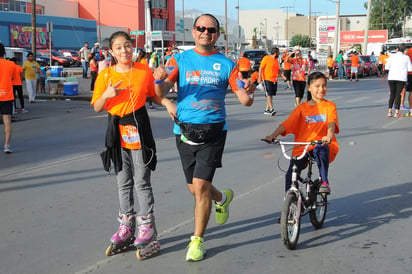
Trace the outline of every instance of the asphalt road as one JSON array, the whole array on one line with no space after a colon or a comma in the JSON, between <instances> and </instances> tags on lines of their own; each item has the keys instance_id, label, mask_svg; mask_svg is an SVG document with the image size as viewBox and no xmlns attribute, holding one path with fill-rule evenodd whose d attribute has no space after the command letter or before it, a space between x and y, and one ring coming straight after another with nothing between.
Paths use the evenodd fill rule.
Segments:
<instances>
[{"instance_id":1,"label":"asphalt road","mask_svg":"<svg viewBox=\"0 0 412 274\"><path fill-rule=\"evenodd\" d=\"M158 167L152 176L158 232L162 249L159 255L144 261L137 261L134 249L112 257L104 256L110 237L117 229L116 215L118 210L115 177L107 175L102 169L99 154L103 147L107 114L94 112L87 101L46 100L28 105L29 113L14 117L12 142L15 152L9 155L0 154L0 273L258 273L412 273L412 221L412 170L407 166L411 156L412 118L406 117L397 119L386 117L388 94L387 81L375 77L362 79L358 82L330 81L327 98L337 104L341 131L338 137L341 152L330 168L331 193L326 223L322 229L314 231L307 216L303 217L300 239L296 251L286 250L280 239L280 226L275 222L279 215L283 197L283 174L277 167L280 149L258 141L285 119L294 106L293 92L283 90L284 84L280 83L279 94L275 97L276 117L263 116L264 98L262 92L257 94L254 105L250 108L242 107L231 93L227 98L229 132L223 162L224 168L217 171L214 182L218 188L231 187L235 193L228 223L222 226L216 225L212 214L205 237L208 252L205 260L195 263L185 263L186 245L193 230L193 200L186 188L172 133L172 123L163 107L149 113L158 149ZM287 161L281 158L280 166L287 169Z\"/></svg>"}]
</instances>

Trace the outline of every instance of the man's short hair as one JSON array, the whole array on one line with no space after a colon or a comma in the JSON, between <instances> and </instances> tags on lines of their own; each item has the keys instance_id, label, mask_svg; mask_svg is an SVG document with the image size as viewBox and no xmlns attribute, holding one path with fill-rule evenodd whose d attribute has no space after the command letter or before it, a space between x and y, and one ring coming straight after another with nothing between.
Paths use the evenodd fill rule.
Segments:
<instances>
[{"instance_id":1,"label":"man's short hair","mask_svg":"<svg viewBox=\"0 0 412 274\"><path fill-rule=\"evenodd\" d=\"M34 54L32 52L28 52L27 57L34 56Z\"/></svg>"},{"instance_id":2,"label":"man's short hair","mask_svg":"<svg viewBox=\"0 0 412 274\"><path fill-rule=\"evenodd\" d=\"M275 47L274 46L271 50L271 53L272 55L276 53L277 52L279 52L279 48Z\"/></svg>"},{"instance_id":3,"label":"man's short hair","mask_svg":"<svg viewBox=\"0 0 412 274\"><path fill-rule=\"evenodd\" d=\"M197 26L197 22L199 18L204 16L208 16L212 18L216 21L217 30L219 33L220 28L220 24L217 18L211 14L207 13L203 14L199 16L195 19L193 24L193 28Z\"/></svg>"}]
</instances>

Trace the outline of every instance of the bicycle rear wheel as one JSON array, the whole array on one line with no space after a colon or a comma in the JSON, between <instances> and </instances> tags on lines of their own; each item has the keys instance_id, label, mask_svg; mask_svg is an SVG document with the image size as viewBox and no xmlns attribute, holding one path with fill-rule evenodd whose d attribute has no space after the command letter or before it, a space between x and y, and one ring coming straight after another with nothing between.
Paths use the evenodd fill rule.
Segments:
<instances>
[{"instance_id":1,"label":"bicycle rear wheel","mask_svg":"<svg viewBox=\"0 0 412 274\"><path fill-rule=\"evenodd\" d=\"M311 207L309 212L310 220L313 226L317 229L321 228L322 227L326 217L327 207L327 195L319 193L317 188L315 191L314 195L313 195L316 200L315 202L314 200L312 207ZM319 182L318 180L314 182L316 186L319 186Z\"/></svg>"},{"instance_id":2,"label":"bicycle rear wheel","mask_svg":"<svg viewBox=\"0 0 412 274\"><path fill-rule=\"evenodd\" d=\"M287 248L292 250L296 248L298 242L300 230L300 215L298 215L298 210L297 199L296 195L291 194L286 197L282 208L281 215L281 238L283 242Z\"/></svg>"}]
</instances>

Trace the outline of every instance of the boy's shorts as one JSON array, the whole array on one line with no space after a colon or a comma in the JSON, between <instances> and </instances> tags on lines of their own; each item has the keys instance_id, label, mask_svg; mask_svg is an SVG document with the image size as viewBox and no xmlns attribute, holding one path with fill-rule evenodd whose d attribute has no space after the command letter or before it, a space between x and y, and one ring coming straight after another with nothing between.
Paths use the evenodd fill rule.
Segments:
<instances>
[{"instance_id":1,"label":"boy's shorts","mask_svg":"<svg viewBox=\"0 0 412 274\"><path fill-rule=\"evenodd\" d=\"M176 135L176 144L180 157L182 165L186 180L187 184L192 184L193 178L203 179L207 181L212 182L216 168L222 167L222 159L227 133L227 131L224 131L221 137L215 141L209 142L199 145L190 145L186 143L181 140L181 135Z\"/></svg>"},{"instance_id":2,"label":"boy's shorts","mask_svg":"<svg viewBox=\"0 0 412 274\"><path fill-rule=\"evenodd\" d=\"M358 73L358 67L351 67L351 73Z\"/></svg>"},{"instance_id":3,"label":"boy's shorts","mask_svg":"<svg viewBox=\"0 0 412 274\"><path fill-rule=\"evenodd\" d=\"M266 96L276 96L277 90L277 82L267 81L269 80L265 80L263 81L263 85L265 92Z\"/></svg>"},{"instance_id":4,"label":"boy's shorts","mask_svg":"<svg viewBox=\"0 0 412 274\"><path fill-rule=\"evenodd\" d=\"M291 70L284 70L284 75L286 79L286 81L290 81L291 77Z\"/></svg>"},{"instance_id":5,"label":"boy's shorts","mask_svg":"<svg viewBox=\"0 0 412 274\"><path fill-rule=\"evenodd\" d=\"M9 101L0 101L0 114L3 115L12 115L13 109L13 100Z\"/></svg>"}]
</instances>

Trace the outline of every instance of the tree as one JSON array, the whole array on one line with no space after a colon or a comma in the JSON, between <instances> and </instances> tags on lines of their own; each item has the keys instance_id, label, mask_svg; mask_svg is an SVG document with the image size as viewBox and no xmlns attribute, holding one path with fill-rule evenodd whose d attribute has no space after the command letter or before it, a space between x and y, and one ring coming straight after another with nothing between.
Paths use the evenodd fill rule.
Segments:
<instances>
[{"instance_id":1,"label":"tree","mask_svg":"<svg viewBox=\"0 0 412 274\"><path fill-rule=\"evenodd\" d=\"M383 29L387 29L388 31L389 38L399 37L403 36L403 26L404 20L412 15L412 0L372 0L371 14L370 19L370 29L373 30ZM365 3L365 8L367 8L367 3Z\"/></svg>"},{"instance_id":2,"label":"tree","mask_svg":"<svg viewBox=\"0 0 412 274\"><path fill-rule=\"evenodd\" d=\"M290 43L288 44L292 47L298 46L303 47L309 47L309 36L307 35L297 34L292 37Z\"/></svg>"}]
</instances>

